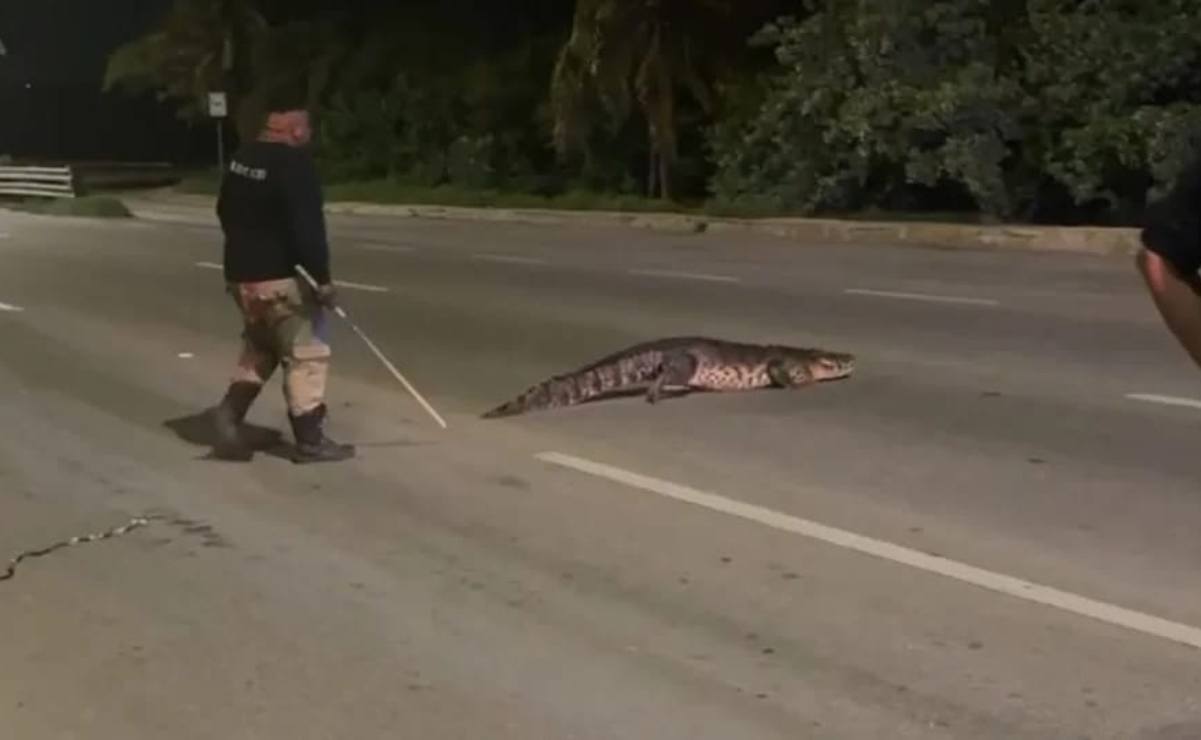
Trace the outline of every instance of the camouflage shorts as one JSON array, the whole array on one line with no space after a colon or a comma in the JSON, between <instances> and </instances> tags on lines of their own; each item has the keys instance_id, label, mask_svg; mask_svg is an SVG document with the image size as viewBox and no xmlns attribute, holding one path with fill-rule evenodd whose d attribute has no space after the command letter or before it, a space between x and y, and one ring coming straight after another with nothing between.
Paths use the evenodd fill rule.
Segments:
<instances>
[{"instance_id":1,"label":"camouflage shorts","mask_svg":"<svg viewBox=\"0 0 1201 740\"><path fill-rule=\"evenodd\" d=\"M289 412L298 416L323 404L331 351L327 336L327 315L323 307L315 301L311 293L302 289L297 280L284 279L250 283L230 284L229 290L243 317L242 349L232 381L265 384L281 364L284 368L284 392Z\"/></svg>"}]
</instances>

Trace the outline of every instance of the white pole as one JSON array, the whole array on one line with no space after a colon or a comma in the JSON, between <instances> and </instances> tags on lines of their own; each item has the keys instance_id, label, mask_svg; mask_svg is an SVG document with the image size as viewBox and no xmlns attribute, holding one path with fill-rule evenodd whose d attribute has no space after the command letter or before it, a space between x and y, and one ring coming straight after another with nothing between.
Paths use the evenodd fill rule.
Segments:
<instances>
[{"instance_id":1,"label":"white pole","mask_svg":"<svg viewBox=\"0 0 1201 740\"><path fill-rule=\"evenodd\" d=\"M340 306L334 306L335 311L367 345L376 356L387 368L397 380L401 382L414 397L442 428L447 429L447 424L433 408L404 377L365 334L354 324ZM315 291L319 288L315 280L302 265L296 264L295 268L305 279Z\"/></svg>"}]
</instances>

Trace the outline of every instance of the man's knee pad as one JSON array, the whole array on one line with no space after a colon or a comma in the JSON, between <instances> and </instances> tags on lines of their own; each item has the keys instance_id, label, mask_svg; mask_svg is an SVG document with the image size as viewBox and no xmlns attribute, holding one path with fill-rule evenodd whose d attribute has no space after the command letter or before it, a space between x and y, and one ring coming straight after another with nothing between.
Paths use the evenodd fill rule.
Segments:
<instances>
[{"instance_id":1,"label":"man's knee pad","mask_svg":"<svg viewBox=\"0 0 1201 740\"><path fill-rule=\"evenodd\" d=\"M285 393L290 413L296 415L306 413L321 405L324 401L331 352L329 346L316 340L295 344L287 360L285 383Z\"/></svg>"}]
</instances>

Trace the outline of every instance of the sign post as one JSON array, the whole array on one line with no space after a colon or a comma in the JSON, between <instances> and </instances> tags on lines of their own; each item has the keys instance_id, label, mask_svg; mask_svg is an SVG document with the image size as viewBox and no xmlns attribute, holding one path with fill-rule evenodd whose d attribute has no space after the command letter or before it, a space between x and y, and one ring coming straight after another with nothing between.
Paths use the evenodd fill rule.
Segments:
<instances>
[{"instance_id":1,"label":"sign post","mask_svg":"<svg viewBox=\"0 0 1201 740\"><path fill-rule=\"evenodd\" d=\"M216 120L218 159L219 171L224 171L223 119L227 116L227 100L225 92L209 92L208 97L208 115Z\"/></svg>"}]
</instances>

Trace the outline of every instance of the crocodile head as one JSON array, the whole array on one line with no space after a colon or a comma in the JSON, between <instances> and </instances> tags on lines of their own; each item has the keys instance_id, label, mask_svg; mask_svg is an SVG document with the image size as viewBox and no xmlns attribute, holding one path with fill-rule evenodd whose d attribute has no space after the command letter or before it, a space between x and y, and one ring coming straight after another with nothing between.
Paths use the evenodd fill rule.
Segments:
<instances>
[{"instance_id":1,"label":"crocodile head","mask_svg":"<svg viewBox=\"0 0 1201 740\"><path fill-rule=\"evenodd\" d=\"M791 349L778 358L770 371L773 378L779 385L798 387L812 383L845 378L851 375L855 368L855 358L853 354L815 349Z\"/></svg>"}]
</instances>

